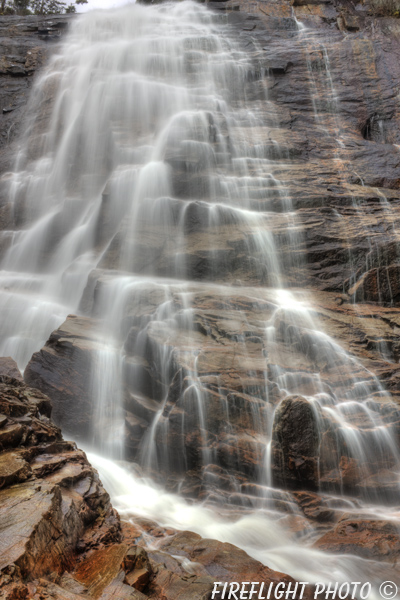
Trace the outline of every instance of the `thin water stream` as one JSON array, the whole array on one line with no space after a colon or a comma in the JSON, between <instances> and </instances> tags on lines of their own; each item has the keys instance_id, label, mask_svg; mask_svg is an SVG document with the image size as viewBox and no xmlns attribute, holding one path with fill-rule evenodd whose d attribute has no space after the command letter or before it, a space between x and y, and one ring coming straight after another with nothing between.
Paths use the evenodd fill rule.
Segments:
<instances>
[{"instance_id":1,"label":"thin water stream","mask_svg":"<svg viewBox=\"0 0 400 600\"><path fill-rule=\"evenodd\" d=\"M1 354L14 356L22 370L69 313L83 313L96 319L97 359L88 382L95 404L88 442L96 449L90 456L121 515L128 518L136 514L238 545L265 564L305 581L379 581L392 567L351 556L332 556L311 547L320 532L309 522L294 533L289 517L301 514L292 496L277 479L273 440L284 402L299 393L310 408L321 454L318 470L319 487L331 510L399 522L398 511L386 505L399 489L399 449L389 418L394 405L376 377L324 332L297 277L299 262L296 248L302 234L286 187L274 177L272 165L290 161L268 132L280 126L267 92L266 76L259 61L257 45L243 50L227 17L190 2L145 7L138 6L81 17L35 86L31 101L31 117L10 184L16 229L1 233L8 248L0 264ZM121 460L126 457L124 430L127 402L136 426L148 423L135 458L145 476L134 475ZM256 442L256 465L249 476L238 463L244 435L236 416L236 401L241 401L241 416ZM197 468L204 495L191 504L180 493L188 469ZM362 489L358 501L343 495L343 453ZM215 483L215 471L223 468L229 474L229 495ZM224 444L211 426L217 407L224 424ZM234 371L241 391L228 388ZM323 434L328 426L336 433L326 443ZM382 476L382 489L367 482ZM194 434L196 454L186 441ZM143 364L153 368L150 384ZM227 447L233 458L222 460ZM169 476L176 483L172 494ZM335 91L330 77L328 91Z\"/></svg>"}]
</instances>

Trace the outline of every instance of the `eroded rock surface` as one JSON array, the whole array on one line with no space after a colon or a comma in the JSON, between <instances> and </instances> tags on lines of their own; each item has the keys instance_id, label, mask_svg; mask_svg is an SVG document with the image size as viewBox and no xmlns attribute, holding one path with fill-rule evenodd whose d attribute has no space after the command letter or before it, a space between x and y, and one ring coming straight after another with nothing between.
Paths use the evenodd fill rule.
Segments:
<instances>
[{"instance_id":1,"label":"eroded rock surface","mask_svg":"<svg viewBox=\"0 0 400 600\"><path fill-rule=\"evenodd\" d=\"M0 100L0 170L1 174L10 168L13 157L14 143L21 131L21 126L27 114L27 105L34 75L46 62L56 43L60 41L68 29L68 25L71 20L71 15L54 15L53 17L33 16L20 17L14 16L0 16L0 36L1 40L0 61L0 79L1 83Z\"/></svg>"},{"instance_id":2,"label":"eroded rock surface","mask_svg":"<svg viewBox=\"0 0 400 600\"><path fill-rule=\"evenodd\" d=\"M125 448L131 460L139 460L144 436L165 398L161 423L168 423L167 436L161 426L155 441L159 449L159 459L170 472L169 485L174 488L174 474L186 473L181 492L202 497L214 485L230 497L239 483L243 486L256 480L264 457L268 426L275 408L272 445L272 463L275 482L286 487L314 490L321 484L328 489L346 489L356 494L386 489L389 496L397 493L395 463L375 453L369 464L358 464L348 457L340 426L316 405L312 406L303 396L290 396L276 384L276 371L286 376L286 387L294 370L301 373L293 381L293 393L308 395L315 390L314 374L318 369L327 393L343 394L343 382L353 390L360 386L357 377L374 386L371 372L378 371L393 395L369 394L369 404L396 439L400 438L400 412L393 400L399 393L398 370L396 363L382 362L380 341L396 345L397 337L390 323L398 318L396 308L383 308L372 313L367 307L346 304L345 297L319 292L312 306L314 316L359 362L350 361L342 354L331 364L332 347L321 345L319 336L293 322L290 311L279 309L272 294L260 293L256 304L255 291L242 287L236 296L228 295L223 288L190 288L194 296L194 312L190 331L184 319L179 288L168 290L174 298L176 311L173 324L151 319L154 311L165 299L164 290L148 289L145 285L133 294L127 307L126 323L133 323L125 342L124 372ZM79 432L84 438L88 431L107 429L111 422L96 420L95 396L91 393L90 372L98 360L100 320L71 316L52 336L42 350L34 355L25 372L25 381L42 389L54 399L56 423L67 429L77 422L76 411L79 403L79 418L86 422ZM198 389L204 406L203 420L199 430ZM354 413L354 424L362 427L366 417L361 413ZM274 339L265 337L265 322L275 329ZM169 357L169 376L165 381L164 356ZM211 458L208 466L203 468L204 452ZM338 380L337 360L342 360ZM99 289L108 280L98 279ZM74 405L73 390L79 390ZM265 354L269 363L265 370Z\"/></svg>"},{"instance_id":3,"label":"eroded rock surface","mask_svg":"<svg viewBox=\"0 0 400 600\"><path fill-rule=\"evenodd\" d=\"M96 472L87 461L86 455L71 442L63 441L59 428L50 420L51 406L49 398L36 389L28 387L21 381L6 375L0 375L0 596L6 600L26 599L39 600L49 597L68 600L79 600L90 597L96 599L143 600L149 598L209 600L216 576L220 581L245 580L250 574L269 582L291 581L290 577L268 569L234 546L200 538L197 534L164 529L147 525L148 535L160 537L159 549L148 552L142 547L144 524L124 524L123 529Z\"/></svg>"},{"instance_id":4,"label":"eroded rock surface","mask_svg":"<svg viewBox=\"0 0 400 600\"><path fill-rule=\"evenodd\" d=\"M1 535L0 558L0 594L5 598L29 597L27 581L50 575L59 576L75 564L77 556L90 550L119 540L121 536L119 518L110 505L109 496L102 486L97 473L89 464L85 454L71 442L63 441L60 429L50 420L51 406L49 398L37 390L28 387L21 381L5 375L0 375L0 527Z\"/></svg>"},{"instance_id":5,"label":"eroded rock surface","mask_svg":"<svg viewBox=\"0 0 400 600\"><path fill-rule=\"evenodd\" d=\"M339 522L335 528L321 537L315 544L315 547L339 554L344 553L356 554L364 558L377 560L388 561L396 560L400 552L400 537L398 528L395 523L388 521L376 521L372 519L364 518L356 519L345 515Z\"/></svg>"}]
</instances>

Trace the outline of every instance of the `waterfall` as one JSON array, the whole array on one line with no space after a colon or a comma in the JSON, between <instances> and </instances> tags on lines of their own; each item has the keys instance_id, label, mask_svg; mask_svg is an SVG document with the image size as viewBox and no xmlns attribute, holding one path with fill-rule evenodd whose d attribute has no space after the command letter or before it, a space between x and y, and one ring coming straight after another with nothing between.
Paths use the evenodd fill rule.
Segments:
<instances>
[{"instance_id":1,"label":"waterfall","mask_svg":"<svg viewBox=\"0 0 400 600\"><path fill-rule=\"evenodd\" d=\"M84 441L93 453L91 457L122 516L143 515L165 524L235 543L269 566L304 580L353 580L382 577L380 566L360 558L329 555L311 547L320 530L304 522L296 532L293 520L303 521L289 488L294 486L285 456L285 426L306 418L315 453L306 457L302 477L324 496L327 508L356 515L383 515L397 523L396 511L388 506L400 489L398 443L391 419L397 408L375 375L324 331L324 319L313 304L312 294L301 287L304 265L297 249L304 235L285 180L277 175L290 160L287 150L274 139L280 121L268 96L268 74L260 59L257 39L245 48L227 15L187 1L146 7L139 5L81 16L33 88L28 125L10 182L15 229L0 233L7 248L1 264L0 354L13 356L22 369L69 314L81 314L94 320L96 349L87 386L94 400L91 429ZM335 94L325 46L320 51L328 93ZM126 448L126 422L140 439L134 450ZM145 476L133 475L121 459L137 462ZM187 502L188 488L196 497L195 505ZM356 488L358 499L344 496ZM316 120L322 126L315 102Z\"/></svg>"}]
</instances>

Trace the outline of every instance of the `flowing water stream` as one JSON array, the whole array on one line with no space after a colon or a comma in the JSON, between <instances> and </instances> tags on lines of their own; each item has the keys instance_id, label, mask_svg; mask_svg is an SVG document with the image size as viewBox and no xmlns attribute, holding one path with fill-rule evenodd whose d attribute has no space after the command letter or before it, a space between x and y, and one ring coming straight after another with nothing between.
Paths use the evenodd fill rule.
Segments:
<instances>
[{"instance_id":1,"label":"flowing water stream","mask_svg":"<svg viewBox=\"0 0 400 600\"><path fill-rule=\"evenodd\" d=\"M122 516L143 515L165 524L234 543L265 564L305 581L350 581L381 580L391 567L358 558L325 554L311 547L319 533L309 522L295 533L290 525L301 513L291 494L276 479L273 439L284 401L300 393L310 408L321 453L318 469L319 486L330 510L399 522L398 510L384 505L398 492L400 456L390 419L395 407L377 378L324 332L297 275L300 262L296 249L302 235L286 186L274 177L272 165L290 161L269 132L280 127L267 91L268 78L260 61L256 42L244 51L227 16L194 3L184 2L151 7L133 6L113 12L95 13L80 18L34 88L30 107L31 119L9 182L16 230L2 232L1 293L0 354L14 357L22 369L69 313L85 313L97 320L97 355L88 385L95 400L91 431L86 441L96 451L90 456ZM148 424L135 457L146 477L131 472L126 462L124 430L127 397L136 426ZM237 431L237 404L256 441L255 466L245 482L239 458L242 430ZM186 471L196 467L202 480L203 494L194 505L180 495ZM362 489L357 500L345 496L343 453ZM212 429L216 404L225 428L223 445ZM223 467L230 475L229 494L215 482L215 472ZM232 367L240 381L240 394L228 387ZM150 383L143 361L151 362L153 377ZM326 443L322 436L328 426L335 432ZM383 474L382 487L367 484ZM329 93L335 92L329 71ZM330 65L324 48L326 74ZM220 459L228 449L232 458Z\"/></svg>"}]
</instances>

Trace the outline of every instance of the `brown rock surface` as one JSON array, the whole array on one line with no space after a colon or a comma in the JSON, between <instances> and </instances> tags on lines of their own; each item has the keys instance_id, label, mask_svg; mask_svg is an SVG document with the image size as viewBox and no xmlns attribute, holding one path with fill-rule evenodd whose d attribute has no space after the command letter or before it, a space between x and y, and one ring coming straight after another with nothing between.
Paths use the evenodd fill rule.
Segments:
<instances>
[{"instance_id":1,"label":"brown rock surface","mask_svg":"<svg viewBox=\"0 0 400 600\"><path fill-rule=\"evenodd\" d=\"M55 422L61 424L64 431L73 432L74 436L80 436L89 437L93 412L92 399L90 393L90 372L96 357L96 350L101 347L97 342L97 335L93 326L94 322L89 319L71 316L60 329L54 332L46 345L29 364L24 374L25 379L29 384L42 390L51 397L53 406L53 418Z\"/></svg>"},{"instance_id":2,"label":"brown rock surface","mask_svg":"<svg viewBox=\"0 0 400 600\"><path fill-rule=\"evenodd\" d=\"M158 539L157 547L147 551L147 560L152 572L149 585L146 589L147 597L156 599L163 598L174 600L205 600L209 598L215 581L227 582L262 581L267 585L294 581L289 576L273 571L247 555L244 551L230 544L203 538L196 534L188 531L180 532L162 529L154 523L141 519L135 519L135 524L122 523L123 535L128 543L135 542L140 544L140 536L144 531Z\"/></svg>"},{"instance_id":3,"label":"brown rock surface","mask_svg":"<svg viewBox=\"0 0 400 600\"><path fill-rule=\"evenodd\" d=\"M282 487L290 487L297 486L304 489L317 489L319 484L319 458L320 454L318 426L317 420L312 407L305 398L298 396L288 396L280 404L275 414L272 443L274 478ZM301 430L301 435L296 434Z\"/></svg>"},{"instance_id":4,"label":"brown rock surface","mask_svg":"<svg viewBox=\"0 0 400 600\"><path fill-rule=\"evenodd\" d=\"M0 376L4 375L23 381L22 375L15 361L10 357L0 357Z\"/></svg>"},{"instance_id":5,"label":"brown rock surface","mask_svg":"<svg viewBox=\"0 0 400 600\"><path fill-rule=\"evenodd\" d=\"M398 369L396 363L382 360L382 341L396 352L398 308L382 307L373 311L366 305L354 305L346 301L346 296L319 292L313 296L311 309L325 331L340 342L360 363L342 360L339 371L330 358L331 347L321 345L320 338L293 322L290 311L278 309L274 293L242 287L228 295L224 288L190 287L194 297L193 329L189 331L180 315L179 289L172 286L177 313L175 329L158 321L148 323L148 318L165 297L150 288L140 289L140 303L133 299L127 306L126 323L133 322L125 343L126 354L124 372L125 444L131 458L135 460L144 433L160 406L163 387L163 352L171 357L169 385L162 420L169 423L167 441L161 430L157 439L161 461L165 460L164 446L168 446L169 465L186 471L184 489L188 495L203 495L211 485L230 493L235 489L234 479L242 485L253 480L265 450L267 422L274 407L280 403L284 395L273 380L275 368L284 373L300 372L294 381L293 393L312 394L314 389L313 375L317 370L327 392L341 394L341 385L356 386L357 376L368 381L373 371L378 372L396 399L399 392ZM383 476L388 465L376 456L373 464L361 465L348 460L342 442L338 445L338 425L320 413L318 427L325 423L322 439L318 438L313 410L306 400L289 396L279 407L275 417L273 452L273 471L277 483L296 488L317 489L320 479L327 488L348 489L353 493L384 486L393 495L397 487L389 472ZM101 330L101 320L71 316L52 336L44 348L33 356L25 372L26 381L41 388L54 399L56 422L65 429L80 418L89 426L93 400L87 390L89 367L96 359L97 331ZM376 396L374 408L388 426L400 438L400 411L388 398ZM191 387L194 376L204 404L204 426L199 431L196 398ZM282 432L278 423L284 412L293 412L295 406L302 407L304 427L298 428L299 416L295 411ZM216 457L216 465L200 472L204 449ZM266 341L263 324L274 317L275 342ZM146 329L140 333L140 346L136 345L140 329L136 324L140 319L145 319ZM98 287L106 285L107 277L98 280ZM355 422L362 424L362 415L354 415ZM229 428L226 421L227 406L229 410ZM268 352L268 370L264 361ZM303 436L309 426L310 436ZM355 475L363 470L362 479ZM186 425L182 430L182 414ZM175 486L173 475L169 485ZM182 447L185 451L185 464L183 460Z\"/></svg>"},{"instance_id":6,"label":"brown rock surface","mask_svg":"<svg viewBox=\"0 0 400 600\"><path fill-rule=\"evenodd\" d=\"M97 474L87 461L85 454L72 443L63 441L60 430L50 420L50 401L44 394L27 386L21 381L0 375L0 412L6 415L8 429L18 427L18 436L3 438L3 447L0 453L0 592L5 599L17 597L12 590L20 589L23 598L24 581L62 572L71 568L80 553L102 544L102 540L118 541L120 534L119 519L111 507L108 495L102 487ZM82 546L84 539L89 540Z\"/></svg>"},{"instance_id":7,"label":"brown rock surface","mask_svg":"<svg viewBox=\"0 0 400 600\"><path fill-rule=\"evenodd\" d=\"M73 444L62 439L60 430L50 420L50 401L44 394L11 377L0 376L0 410L7 415L7 423L21 425L22 433L17 447L0 451L0 570L0 597L6 600L56 598L60 600L81 600L88 597L104 600L142 600L149 598L208 600L216 576L222 581L246 579L249 575L273 582L292 580L286 576L268 569L234 546L210 540L203 540L196 534L165 529L139 519L138 525L124 524L122 534L118 515L112 508L96 472L87 461L86 455ZM159 539L159 549L148 551L140 545L144 528L153 539ZM184 563L180 562L175 555L188 560ZM194 572L186 565L195 565Z\"/></svg>"},{"instance_id":8,"label":"brown rock surface","mask_svg":"<svg viewBox=\"0 0 400 600\"><path fill-rule=\"evenodd\" d=\"M315 543L315 547L331 552L339 554L346 553L355 554L363 558L386 561L397 561L400 554L400 536L398 528L395 523L390 521L378 520L367 518L353 518L345 515L338 523L334 529L325 534Z\"/></svg>"}]
</instances>

